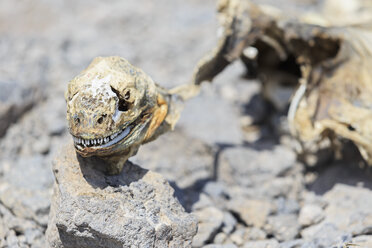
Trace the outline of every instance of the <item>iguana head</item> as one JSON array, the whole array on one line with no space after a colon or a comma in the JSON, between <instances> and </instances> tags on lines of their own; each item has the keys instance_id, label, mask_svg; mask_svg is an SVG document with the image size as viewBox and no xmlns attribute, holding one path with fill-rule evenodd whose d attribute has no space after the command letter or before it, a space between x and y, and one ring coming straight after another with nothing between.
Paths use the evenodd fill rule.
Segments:
<instances>
[{"instance_id":1,"label":"iguana head","mask_svg":"<svg viewBox=\"0 0 372 248\"><path fill-rule=\"evenodd\" d=\"M86 157L94 155L101 156L106 156L127 150L131 147L142 143L145 138L155 111L158 105L158 99L156 87L153 81L141 70L133 66L124 59L117 57L97 57L89 66L86 70L69 82L68 89L65 95L67 103L67 117L69 130L74 140L74 144L77 152Z\"/></svg>"}]
</instances>

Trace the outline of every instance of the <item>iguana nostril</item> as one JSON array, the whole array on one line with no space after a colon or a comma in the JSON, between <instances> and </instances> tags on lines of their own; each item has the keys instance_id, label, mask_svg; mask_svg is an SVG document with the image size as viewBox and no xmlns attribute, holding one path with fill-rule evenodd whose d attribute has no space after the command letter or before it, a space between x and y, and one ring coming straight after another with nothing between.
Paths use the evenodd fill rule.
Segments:
<instances>
[{"instance_id":1,"label":"iguana nostril","mask_svg":"<svg viewBox=\"0 0 372 248\"><path fill-rule=\"evenodd\" d=\"M75 116L73 118L76 124L80 124L80 118Z\"/></svg>"},{"instance_id":2,"label":"iguana nostril","mask_svg":"<svg viewBox=\"0 0 372 248\"><path fill-rule=\"evenodd\" d=\"M97 122L98 124L102 124L104 120L104 118L108 115L105 114L103 115L99 118L98 118Z\"/></svg>"}]
</instances>

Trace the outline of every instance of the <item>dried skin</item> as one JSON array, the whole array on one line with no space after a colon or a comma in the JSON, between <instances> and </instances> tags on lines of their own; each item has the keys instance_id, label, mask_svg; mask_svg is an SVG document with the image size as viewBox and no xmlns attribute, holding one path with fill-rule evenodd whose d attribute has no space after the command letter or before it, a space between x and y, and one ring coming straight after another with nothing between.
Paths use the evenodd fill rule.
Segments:
<instances>
[{"instance_id":1,"label":"dried skin","mask_svg":"<svg viewBox=\"0 0 372 248\"><path fill-rule=\"evenodd\" d=\"M197 85L206 80L210 81L235 59L241 58L247 66L250 75L263 80L265 95L270 98L275 92L274 84L280 84L297 90L293 96L288 115L293 134L300 140L303 146L302 154L320 145L325 140L334 141L334 136L351 140L356 144L365 159L372 164L372 87L372 1L359 1L339 0L318 1L316 7L309 1L289 1L288 6L274 6L271 1L225 0L220 0L218 7L221 25L223 33L216 47L200 61L194 73L193 82ZM256 57L247 56L247 48L255 48L258 52ZM284 104L277 103L279 109Z\"/></svg>"},{"instance_id":2,"label":"dried skin","mask_svg":"<svg viewBox=\"0 0 372 248\"><path fill-rule=\"evenodd\" d=\"M140 145L155 139L159 135L173 128L179 116L179 112L182 107L177 101L178 95L172 95L156 84L141 70L133 66L124 59L117 57L100 58L94 59L86 70L69 82L65 96L67 104L67 117L69 130L74 139L76 151L83 157L96 156L109 163L108 173L113 174L119 173L126 160L131 156L135 155Z\"/></svg>"}]
</instances>

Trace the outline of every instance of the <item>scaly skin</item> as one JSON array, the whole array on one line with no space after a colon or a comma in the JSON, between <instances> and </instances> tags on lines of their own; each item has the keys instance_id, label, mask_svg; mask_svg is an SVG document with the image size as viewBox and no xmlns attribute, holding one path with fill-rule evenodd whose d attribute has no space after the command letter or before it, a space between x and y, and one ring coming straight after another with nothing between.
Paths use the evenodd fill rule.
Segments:
<instances>
[{"instance_id":1,"label":"scaly skin","mask_svg":"<svg viewBox=\"0 0 372 248\"><path fill-rule=\"evenodd\" d=\"M154 139L162 133L170 129L178 119L178 115L169 110L172 96L163 89L155 84L149 76L120 57L98 57L79 75L69 82L68 89L65 95L67 103L67 118L69 130L73 138L76 151L83 157L98 157L108 162L107 173L116 174L120 172L126 160L137 152L140 145Z\"/></svg>"}]
</instances>

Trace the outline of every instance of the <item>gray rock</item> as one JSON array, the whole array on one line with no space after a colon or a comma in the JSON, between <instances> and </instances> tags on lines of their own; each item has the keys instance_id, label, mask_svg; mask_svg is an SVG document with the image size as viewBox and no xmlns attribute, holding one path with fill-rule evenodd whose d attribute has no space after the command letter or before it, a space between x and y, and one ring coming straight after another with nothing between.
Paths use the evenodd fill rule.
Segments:
<instances>
[{"instance_id":1,"label":"gray rock","mask_svg":"<svg viewBox=\"0 0 372 248\"><path fill-rule=\"evenodd\" d=\"M261 150L256 150L245 147L240 147L228 149L221 154L221 161L218 174L221 180L229 184L248 186L260 185L265 182L268 182L278 176L284 175L290 168L294 166L296 157L293 151L283 146L277 146L273 145L273 147Z\"/></svg>"},{"instance_id":2,"label":"gray rock","mask_svg":"<svg viewBox=\"0 0 372 248\"><path fill-rule=\"evenodd\" d=\"M202 247L205 248L237 248L237 246L233 244L222 244L224 245L216 244L210 244Z\"/></svg>"},{"instance_id":3,"label":"gray rock","mask_svg":"<svg viewBox=\"0 0 372 248\"><path fill-rule=\"evenodd\" d=\"M346 241L351 238L351 233L339 230L336 226L330 223L325 223L321 225L320 224L311 226L301 231L301 235L306 242L301 248L322 247L331 247L335 244Z\"/></svg>"},{"instance_id":4,"label":"gray rock","mask_svg":"<svg viewBox=\"0 0 372 248\"><path fill-rule=\"evenodd\" d=\"M321 195L317 195L313 192L309 191L306 191L302 193L301 197L302 197L305 204L309 204L316 205L322 208L323 209L327 206L327 202L326 201Z\"/></svg>"},{"instance_id":5,"label":"gray rock","mask_svg":"<svg viewBox=\"0 0 372 248\"><path fill-rule=\"evenodd\" d=\"M236 245L241 246L245 243L243 242L251 241L264 240L267 238L267 234L261 229L256 227L250 227L238 226L237 228L230 236L231 241L233 241Z\"/></svg>"},{"instance_id":6,"label":"gray rock","mask_svg":"<svg viewBox=\"0 0 372 248\"><path fill-rule=\"evenodd\" d=\"M225 234L229 234L234 230L237 223L237 221L233 215L229 212L225 211L223 213L223 226L222 230Z\"/></svg>"},{"instance_id":7,"label":"gray rock","mask_svg":"<svg viewBox=\"0 0 372 248\"><path fill-rule=\"evenodd\" d=\"M14 248L19 247L19 243L18 239L14 230L10 230L6 238L6 243L5 247Z\"/></svg>"},{"instance_id":8,"label":"gray rock","mask_svg":"<svg viewBox=\"0 0 372 248\"><path fill-rule=\"evenodd\" d=\"M214 198L215 199L225 195L226 194L225 190L225 186L222 183L218 182L210 181L212 182L208 182L203 189L203 193L204 192L212 198Z\"/></svg>"},{"instance_id":9,"label":"gray rock","mask_svg":"<svg viewBox=\"0 0 372 248\"><path fill-rule=\"evenodd\" d=\"M356 245L356 247L361 248L367 248L372 247L372 235L362 235L360 236L354 237L350 243Z\"/></svg>"},{"instance_id":10,"label":"gray rock","mask_svg":"<svg viewBox=\"0 0 372 248\"><path fill-rule=\"evenodd\" d=\"M35 86L19 83L21 82L15 82L10 80L2 81L2 78L0 76L0 88L2 89L0 93L0 138L4 135L8 128L12 123L16 121L36 103L39 96L40 96L40 92Z\"/></svg>"},{"instance_id":11,"label":"gray rock","mask_svg":"<svg viewBox=\"0 0 372 248\"><path fill-rule=\"evenodd\" d=\"M251 241L245 243L243 247L244 248L279 248L279 244L277 240L273 239L268 239L270 240Z\"/></svg>"},{"instance_id":12,"label":"gray rock","mask_svg":"<svg viewBox=\"0 0 372 248\"><path fill-rule=\"evenodd\" d=\"M192 238L196 234L197 226L196 218L192 215L185 213L182 207L173 195L174 191L165 180L159 175L141 168L129 162L124 167L123 171L119 175L107 176L99 170L104 170L105 164L97 159L84 159L76 155L73 146L69 145L57 157L54 162L53 169L56 178L49 222L47 232L47 239L51 247L78 247L82 248L93 247L184 247L190 247Z\"/></svg>"},{"instance_id":13,"label":"gray rock","mask_svg":"<svg viewBox=\"0 0 372 248\"><path fill-rule=\"evenodd\" d=\"M216 90L216 86L212 84L206 84L201 86L203 87L201 94L195 98L188 101L182 114L178 124L190 136L201 140L208 144L220 143L231 144L241 144L243 135L240 126L238 108L229 102L223 99L214 92Z\"/></svg>"},{"instance_id":14,"label":"gray rock","mask_svg":"<svg viewBox=\"0 0 372 248\"><path fill-rule=\"evenodd\" d=\"M10 167L4 168L4 174L3 179L0 183L0 201L17 216L23 218L32 219L42 225L47 225L48 215L50 203L50 188L53 182L53 177L49 167L45 166L43 158L39 156L28 157L23 157Z\"/></svg>"},{"instance_id":15,"label":"gray rock","mask_svg":"<svg viewBox=\"0 0 372 248\"><path fill-rule=\"evenodd\" d=\"M301 248L304 243L304 240L300 239L296 239L298 240L293 240L280 243L279 248Z\"/></svg>"},{"instance_id":16,"label":"gray rock","mask_svg":"<svg viewBox=\"0 0 372 248\"><path fill-rule=\"evenodd\" d=\"M303 226L308 226L319 223L320 221L324 219L324 214L323 210L319 205L311 204L307 204L302 207L300 212L298 222Z\"/></svg>"},{"instance_id":17,"label":"gray rock","mask_svg":"<svg viewBox=\"0 0 372 248\"><path fill-rule=\"evenodd\" d=\"M230 236L231 241L233 241L233 243L239 246L239 247L243 245L245 240L244 241L245 232L246 234L246 229L244 228L241 228L237 229L234 233L233 232Z\"/></svg>"},{"instance_id":18,"label":"gray rock","mask_svg":"<svg viewBox=\"0 0 372 248\"><path fill-rule=\"evenodd\" d=\"M370 233L372 229L372 210L370 206L372 206L372 190L339 184L337 184L333 189L326 193L323 197L327 205L324 210L324 219L319 223L311 226L302 230L300 235L306 240L319 240L319 242L326 245L330 245L334 244L336 240L343 236L348 237L352 235L360 235Z\"/></svg>"},{"instance_id":19,"label":"gray rock","mask_svg":"<svg viewBox=\"0 0 372 248\"><path fill-rule=\"evenodd\" d=\"M286 197L292 195L292 196L297 194L299 190L301 190L302 186L301 182L296 181L294 178L288 177L277 177L279 178L274 178L271 180L266 181L262 186L259 186L259 190L263 196L264 195L265 195L271 198Z\"/></svg>"},{"instance_id":20,"label":"gray rock","mask_svg":"<svg viewBox=\"0 0 372 248\"><path fill-rule=\"evenodd\" d=\"M0 246L1 244L1 240L4 240L5 236L8 231L8 229L4 222L3 217L2 219L2 215L0 215Z\"/></svg>"},{"instance_id":21,"label":"gray rock","mask_svg":"<svg viewBox=\"0 0 372 248\"><path fill-rule=\"evenodd\" d=\"M160 173L170 181L176 182L178 187L183 188L189 187L199 180L210 178L212 173L214 156L209 146L199 140L189 137L182 131L176 128L176 130L160 137L156 140L142 146L137 154L133 159L133 162L143 165L148 169Z\"/></svg>"},{"instance_id":22,"label":"gray rock","mask_svg":"<svg viewBox=\"0 0 372 248\"><path fill-rule=\"evenodd\" d=\"M247 227L246 230L244 238L246 240L263 240L267 237L267 233L262 230L262 229L255 227Z\"/></svg>"},{"instance_id":23,"label":"gray rock","mask_svg":"<svg viewBox=\"0 0 372 248\"><path fill-rule=\"evenodd\" d=\"M25 232L25 240L28 244L32 245L32 244L36 243L37 240L42 238L44 234L38 229L27 229Z\"/></svg>"},{"instance_id":24,"label":"gray rock","mask_svg":"<svg viewBox=\"0 0 372 248\"><path fill-rule=\"evenodd\" d=\"M261 199L236 198L229 201L228 205L228 209L237 215L238 215L245 224L250 226L261 227L265 224L268 216L272 210L273 207L269 201Z\"/></svg>"},{"instance_id":25,"label":"gray rock","mask_svg":"<svg viewBox=\"0 0 372 248\"><path fill-rule=\"evenodd\" d=\"M209 241L212 241L217 233L221 228L223 224L223 222L224 216L222 211L214 207L210 207L197 211L194 213L198 218L199 223L198 226L198 231L196 235L193 240L192 245L195 247L200 247L205 244Z\"/></svg>"},{"instance_id":26,"label":"gray rock","mask_svg":"<svg viewBox=\"0 0 372 248\"><path fill-rule=\"evenodd\" d=\"M283 215L270 216L268 219L267 224L265 227L266 231L271 234L279 241L288 241L293 239L299 235L300 230L300 226L297 220L297 215L291 214L281 214Z\"/></svg>"},{"instance_id":27,"label":"gray rock","mask_svg":"<svg viewBox=\"0 0 372 248\"><path fill-rule=\"evenodd\" d=\"M208 207L213 206L215 205L212 199L207 195L203 193L202 192L199 196L199 200L192 206L192 211L194 211L202 209Z\"/></svg>"},{"instance_id":28,"label":"gray rock","mask_svg":"<svg viewBox=\"0 0 372 248\"><path fill-rule=\"evenodd\" d=\"M36 153L45 154L49 152L51 143L50 140L51 139L47 136L45 135L41 137L34 143L33 149Z\"/></svg>"},{"instance_id":29,"label":"gray rock","mask_svg":"<svg viewBox=\"0 0 372 248\"><path fill-rule=\"evenodd\" d=\"M49 106L47 106L42 113L43 117L43 121L45 122L46 130L44 131L47 131L49 135L60 135L67 130L67 126L65 112L66 104L63 98L53 98L49 100ZM52 109L50 106L53 106Z\"/></svg>"},{"instance_id":30,"label":"gray rock","mask_svg":"<svg viewBox=\"0 0 372 248\"><path fill-rule=\"evenodd\" d=\"M227 237L227 234L223 233L225 232L221 232L217 234L214 238L213 243L216 244L222 244L226 241Z\"/></svg>"},{"instance_id":31,"label":"gray rock","mask_svg":"<svg viewBox=\"0 0 372 248\"><path fill-rule=\"evenodd\" d=\"M345 231L350 232L354 235L359 235L372 232L372 190L339 184L337 184L333 189L325 194L324 197L328 204L324 211L326 216L323 223L332 223L339 229Z\"/></svg>"},{"instance_id":32,"label":"gray rock","mask_svg":"<svg viewBox=\"0 0 372 248\"><path fill-rule=\"evenodd\" d=\"M279 214L297 214L300 210L300 206L298 202L294 199L287 199L283 197L279 197L279 198L275 200L276 206L276 213Z\"/></svg>"}]
</instances>

